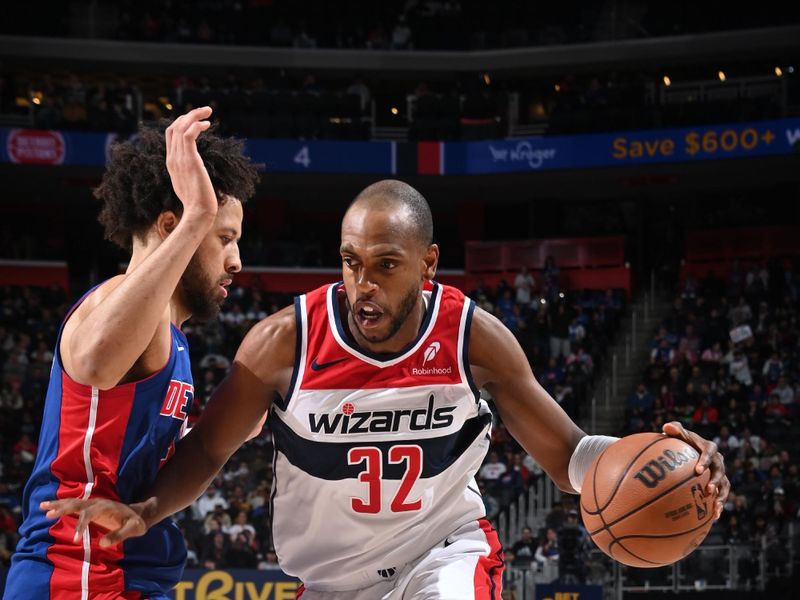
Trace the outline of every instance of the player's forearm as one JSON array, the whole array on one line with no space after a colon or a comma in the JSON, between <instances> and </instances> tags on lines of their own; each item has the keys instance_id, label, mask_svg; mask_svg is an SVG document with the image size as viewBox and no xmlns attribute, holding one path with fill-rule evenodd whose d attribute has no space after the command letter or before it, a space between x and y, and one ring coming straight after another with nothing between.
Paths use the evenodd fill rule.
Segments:
<instances>
[{"instance_id":1,"label":"player's forearm","mask_svg":"<svg viewBox=\"0 0 800 600\"><path fill-rule=\"evenodd\" d=\"M180 223L156 250L126 276L124 281L109 293L81 323L70 338L70 350L77 377L81 382L105 389L112 387L126 374L152 341L157 326L162 320L171 298L188 263L213 223L213 215L185 215Z\"/></svg>"},{"instance_id":2,"label":"player's forearm","mask_svg":"<svg viewBox=\"0 0 800 600\"><path fill-rule=\"evenodd\" d=\"M207 488L211 482L227 461L228 456L211 456L204 450L201 438L191 432L180 442L178 450L160 471L151 489L146 493L143 501L131 506L142 515L148 529L155 524L192 504Z\"/></svg>"}]
</instances>

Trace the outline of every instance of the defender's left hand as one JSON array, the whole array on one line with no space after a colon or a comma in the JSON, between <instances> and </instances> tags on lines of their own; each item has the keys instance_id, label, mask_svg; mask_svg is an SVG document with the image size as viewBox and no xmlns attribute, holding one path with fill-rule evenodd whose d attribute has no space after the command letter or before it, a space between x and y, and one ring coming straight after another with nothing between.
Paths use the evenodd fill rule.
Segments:
<instances>
[{"instance_id":1,"label":"defender's left hand","mask_svg":"<svg viewBox=\"0 0 800 600\"><path fill-rule=\"evenodd\" d=\"M710 479L706 489L707 494L716 494L716 501L715 520L720 518L726 500L730 491L730 483L725 473L724 457L719 453L717 446L714 442L705 439L693 432L685 429L680 422L673 421L663 425L663 432L667 435L681 439L696 449L700 454L696 467L697 475L710 468Z\"/></svg>"}]
</instances>

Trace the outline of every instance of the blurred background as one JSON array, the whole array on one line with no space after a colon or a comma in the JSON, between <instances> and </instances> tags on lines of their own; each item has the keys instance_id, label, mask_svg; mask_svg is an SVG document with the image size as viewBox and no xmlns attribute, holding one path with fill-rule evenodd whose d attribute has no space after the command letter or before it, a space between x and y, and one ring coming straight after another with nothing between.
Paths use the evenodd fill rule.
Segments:
<instances>
[{"instance_id":1,"label":"blurred background","mask_svg":"<svg viewBox=\"0 0 800 600\"><path fill-rule=\"evenodd\" d=\"M800 326L800 7L763 1L743 12L726 3L613 1L563 2L416 0L373 2L350 0L65 1L45 7L21 2L3 7L0 37L0 564L7 565L16 540L22 489L35 459L43 399L58 326L70 304L91 285L123 270L127 256L103 239L91 190L101 177L110 144L136 135L137 126L210 104L221 132L245 138L249 156L265 166L256 199L247 204L241 254L246 267L217 322L185 327L193 349L196 419L251 324L291 302L293 294L339 279L338 226L347 205L363 187L381 178L398 178L416 186L431 203L441 258L439 280L459 287L503 321L519 339L539 380L588 433L622 434L659 430L663 422L676 419L720 445L733 487L724 515L692 558L659 570L621 568L594 549L579 521L576 497L562 496L497 421L491 451L480 474L488 514L500 531L508 564L504 598L541 599L574 588L581 598L750 597L757 592L788 599L799 574ZM212 586L281 580L270 541L271 439L268 429L240 450L208 492L178 518L190 549L190 571L176 598L202 598Z\"/></svg>"}]
</instances>

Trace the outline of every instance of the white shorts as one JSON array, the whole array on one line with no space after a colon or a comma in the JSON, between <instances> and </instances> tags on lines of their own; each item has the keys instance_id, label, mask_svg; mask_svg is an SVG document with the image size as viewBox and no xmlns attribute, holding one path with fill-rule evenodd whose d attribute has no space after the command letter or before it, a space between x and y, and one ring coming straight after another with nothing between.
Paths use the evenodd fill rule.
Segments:
<instances>
[{"instance_id":1,"label":"white shorts","mask_svg":"<svg viewBox=\"0 0 800 600\"><path fill-rule=\"evenodd\" d=\"M386 580L362 589L338 592L325 592L299 587L296 599L304 600L500 600L502 588L502 575L504 564L502 548L495 530L487 520L482 519L462 526L446 539L414 561L403 566L387 576Z\"/></svg>"}]
</instances>

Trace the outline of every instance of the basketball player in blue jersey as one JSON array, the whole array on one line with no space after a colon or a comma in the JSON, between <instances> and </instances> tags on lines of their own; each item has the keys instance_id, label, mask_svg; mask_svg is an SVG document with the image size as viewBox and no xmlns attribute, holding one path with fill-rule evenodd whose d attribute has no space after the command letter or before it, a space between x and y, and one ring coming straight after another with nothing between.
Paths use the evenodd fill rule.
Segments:
<instances>
[{"instance_id":1,"label":"basketball player in blue jersey","mask_svg":"<svg viewBox=\"0 0 800 600\"><path fill-rule=\"evenodd\" d=\"M241 269L238 247L243 215L242 203L253 194L257 176L256 168L243 156L241 143L207 132L211 110L205 106L178 117L165 131L143 128L137 141L115 145L102 182L94 193L103 203L100 216L107 237L132 252L127 272L112 278L87 293L69 313L60 332L47 394L35 466L24 492L24 519L4 594L5 600L163 598L181 577L186 551L182 535L168 519L154 525L146 535L112 548L99 545L100 533L92 526L75 539L75 517L48 518L38 507L43 500L55 498L112 499L130 503L148 490L182 433L193 394L188 342L178 327L190 317L207 319L215 317L235 273Z\"/></svg>"},{"instance_id":2,"label":"basketball player in blue jersey","mask_svg":"<svg viewBox=\"0 0 800 600\"><path fill-rule=\"evenodd\" d=\"M199 420L141 502L126 506L110 500L72 500L44 503L49 516L80 514L78 532L94 521L110 530L101 543L109 547L133 538L195 500L267 411L276 449L272 503L273 538L282 569L305 582L298 595L303 600L500 599L503 559L497 535L485 518L483 503L474 477L488 448L491 414L477 390L488 389L507 428L565 492L579 492L588 464L615 439L584 434L537 382L516 339L504 325L457 290L434 282L439 253L428 205L418 192L400 181L382 181L365 189L349 207L342 224L343 280L298 297L294 305L263 320L246 335L230 371ZM717 517L730 487L715 445L673 423L664 432L685 439L702 452L696 468L712 470L707 493L715 495Z\"/></svg>"}]
</instances>

